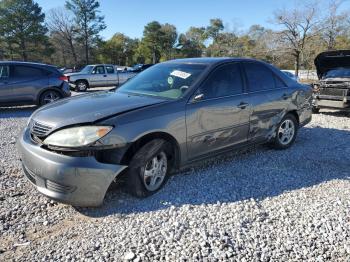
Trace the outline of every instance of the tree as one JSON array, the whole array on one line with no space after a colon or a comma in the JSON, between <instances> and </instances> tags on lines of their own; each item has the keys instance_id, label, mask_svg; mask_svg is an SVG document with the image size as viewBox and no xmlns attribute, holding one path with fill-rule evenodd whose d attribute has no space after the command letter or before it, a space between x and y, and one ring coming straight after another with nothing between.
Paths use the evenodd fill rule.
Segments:
<instances>
[{"instance_id":1,"label":"tree","mask_svg":"<svg viewBox=\"0 0 350 262\"><path fill-rule=\"evenodd\" d=\"M30 53L42 52L42 47L48 46L48 40L46 36L47 29L44 23L45 16L38 4L31 0L2 0L0 3L0 36L1 40L7 43L7 46L11 53L12 58L14 54L19 54L24 61L27 61Z\"/></svg>"},{"instance_id":2,"label":"tree","mask_svg":"<svg viewBox=\"0 0 350 262\"><path fill-rule=\"evenodd\" d=\"M218 37L220 32L224 29L223 21L221 19L217 18L215 19L211 19L210 21L210 25L207 27L206 32L208 36L212 38L214 42L216 41Z\"/></svg>"},{"instance_id":3,"label":"tree","mask_svg":"<svg viewBox=\"0 0 350 262\"><path fill-rule=\"evenodd\" d=\"M325 41L328 50L333 50L334 48L335 50L337 37L343 35L346 28L346 20L348 16L349 15L345 12L339 13L339 9L341 4L342 4L342 1L338 0L331 0L328 7L329 12L327 12L327 14L322 24L322 35L324 41Z\"/></svg>"},{"instance_id":4,"label":"tree","mask_svg":"<svg viewBox=\"0 0 350 262\"><path fill-rule=\"evenodd\" d=\"M61 42L66 41L64 46L68 46L70 53L74 60L74 66L78 65L78 61L76 51L75 42L76 34L76 30L73 19L70 13L65 10L61 8L57 8L49 11L48 15L47 24L51 35L55 38L60 38ZM59 40L58 43L62 47L62 42L61 44ZM67 61L65 61L65 65L67 65Z\"/></svg>"},{"instance_id":5,"label":"tree","mask_svg":"<svg viewBox=\"0 0 350 262\"><path fill-rule=\"evenodd\" d=\"M207 39L206 30L204 27L190 27L188 31L184 34L180 34L178 41L178 46L180 49L180 56L183 57L201 57L205 49L204 41Z\"/></svg>"},{"instance_id":6,"label":"tree","mask_svg":"<svg viewBox=\"0 0 350 262\"><path fill-rule=\"evenodd\" d=\"M164 56L165 59L168 60L172 58L172 53L178 37L176 27L173 25L167 23L163 25L161 25L161 38L162 52Z\"/></svg>"},{"instance_id":7,"label":"tree","mask_svg":"<svg viewBox=\"0 0 350 262\"><path fill-rule=\"evenodd\" d=\"M121 33L116 33L111 39L103 43L103 46L99 49L102 49L102 61L119 65L131 65L133 62L133 56L137 47L137 41L132 39Z\"/></svg>"},{"instance_id":8,"label":"tree","mask_svg":"<svg viewBox=\"0 0 350 262\"><path fill-rule=\"evenodd\" d=\"M156 21L154 21L147 24L144 29L143 36L143 40L142 40L147 47L151 50L152 57L152 61L154 64L158 62L159 62L161 56L162 44L162 39L164 35L161 24Z\"/></svg>"},{"instance_id":9,"label":"tree","mask_svg":"<svg viewBox=\"0 0 350 262\"><path fill-rule=\"evenodd\" d=\"M284 28L284 29L279 32L280 39L290 51L293 56L295 60L295 74L298 75L300 66L300 62L302 57L305 50L306 45L316 34L311 32L320 24L317 18L317 6L315 5L308 4L297 8L289 9L291 10L283 9L277 10L274 14L274 22Z\"/></svg>"},{"instance_id":10,"label":"tree","mask_svg":"<svg viewBox=\"0 0 350 262\"><path fill-rule=\"evenodd\" d=\"M65 5L68 10L72 11L75 17L75 21L77 25L78 33L79 38L84 42L86 64L89 64L89 51L92 45L98 41L99 37L99 33L106 28L104 21L104 16L98 15L99 11L100 3L96 0L67 0Z\"/></svg>"}]
</instances>

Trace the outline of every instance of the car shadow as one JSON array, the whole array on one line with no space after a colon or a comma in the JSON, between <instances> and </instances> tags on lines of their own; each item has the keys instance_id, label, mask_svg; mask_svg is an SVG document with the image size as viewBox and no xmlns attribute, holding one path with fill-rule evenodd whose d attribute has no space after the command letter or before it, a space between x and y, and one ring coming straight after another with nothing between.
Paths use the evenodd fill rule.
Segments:
<instances>
[{"instance_id":1,"label":"car shadow","mask_svg":"<svg viewBox=\"0 0 350 262\"><path fill-rule=\"evenodd\" d=\"M304 188L309 188L328 181L340 179L349 179L350 148L349 144L350 138L350 132L345 130L329 129L318 127L307 127L300 130L295 144L290 148L282 151L270 149L264 145L242 152L231 153L202 162L171 177L166 185L157 193L150 197L143 199L134 198L123 192L122 185L107 193L103 206L96 208L75 208L78 212L90 217L102 217L114 214L122 215L126 214L162 210L171 206L198 205L203 205L219 203L232 203L250 199L261 200L278 196L284 193Z\"/></svg>"},{"instance_id":2,"label":"car shadow","mask_svg":"<svg viewBox=\"0 0 350 262\"><path fill-rule=\"evenodd\" d=\"M23 118L28 117L39 107L35 106L22 106L18 107L0 107L0 119L3 118Z\"/></svg>"}]
</instances>

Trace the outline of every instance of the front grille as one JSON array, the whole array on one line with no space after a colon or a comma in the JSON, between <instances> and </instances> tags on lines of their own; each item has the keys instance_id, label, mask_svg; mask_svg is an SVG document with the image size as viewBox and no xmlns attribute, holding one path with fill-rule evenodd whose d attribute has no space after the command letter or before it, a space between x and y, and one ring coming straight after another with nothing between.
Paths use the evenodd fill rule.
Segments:
<instances>
[{"instance_id":1,"label":"front grille","mask_svg":"<svg viewBox=\"0 0 350 262\"><path fill-rule=\"evenodd\" d=\"M63 194L69 193L75 190L75 187L67 186L59 184L50 180L46 180L46 188L52 191L54 191L60 193L65 193Z\"/></svg>"},{"instance_id":2,"label":"front grille","mask_svg":"<svg viewBox=\"0 0 350 262\"><path fill-rule=\"evenodd\" d=\"M347 96L348 89L347 91L347 89L331 88L320 88L320 94L323 95L341 96Z\"/></svg>"},{"instance_id":3,"label":"front grille","mask_svg":"<svg viewBox=\"0 0 350 262\"><path fill-rule=\"evenodd\" d=\"M45 137L52 129L52 127L48 125L43 124L35 121L33 121L31 125L31 131L32 135L33 135L40 138L41 137Z\"/></svg>"}]
</instances>

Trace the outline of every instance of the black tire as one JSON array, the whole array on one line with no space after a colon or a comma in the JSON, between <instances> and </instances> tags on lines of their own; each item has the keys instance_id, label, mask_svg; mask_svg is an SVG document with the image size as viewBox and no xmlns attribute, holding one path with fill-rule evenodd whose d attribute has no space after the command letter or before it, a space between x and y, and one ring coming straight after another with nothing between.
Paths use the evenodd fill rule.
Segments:
<instances>
[{"instance_id":1,"label":"black tire","mask_svg":"<svg viewBox=\"0 0 350 262\"><path fill-rule=\"evenodd\" d=\"M87 81L83 80L78 80L77 82L76 80L75 87L75 91L78 92L83 92L87 91L87 90L89 87L89 85Z\"/></svg>"},{"instance_id":2,"label":"black tire","mask_svg":"<svg viewBox=\"0 0 350 262\"><path fill-rule=\"evenodd\" d=\"M298 122L295 117L295 116L291 114L287 114L281 121L277 127L275 132L275 136L273 139L270 143L271 146L275 149L281 150L289 148L294 142L296 138L298 129ZM280 131L284 129L285 126L290 124L293 125L294 130L293 135L289 136L286 136L287 140L286 139L282 139L283 135ZM290 134L289 131L286 133Z\"/></svg>"},{"instance_id":3,"label":"black tire","mask_svg":"<svg viewBox=\"0 0 350 262\"><path fill-rule=\"evenodd\" d=\"M312 113L314 114L318 114L320 112L320 108L318 108L313 106L312 109Z\"/></svg>"},{"instance_id":4,"label":"black tire","mask_svg":"<svg viewBox=\"0 0 350 262\"><path fill-rule=\"evenodd\" d=\"M129 165L128 171L126 175L126 185L128 192L137 197L142 198L149 196L155 193L161 189L169 178L169 174L171 170L172 166L172 151L171 144L166 141L162 139L154 139L146 144L138 150L132 158ZM149 163L160 154L163 152L166 156L167 166L164 178L163 179L158 187L152 190L148 189L146 184L145 175L146 170Z\"/></svg>"},{"instance_id":5,"label":"black tire","mask_svg":"<svg viewBox=\"0 0 350 262\"><path fill-rule=\"evenodd\" d=\"M40 95L39 101L39 105L42 106L58 100L62 98L62 96L58 91L52 90L48 90L44 92Z\"/></svg>"}]
</instances>

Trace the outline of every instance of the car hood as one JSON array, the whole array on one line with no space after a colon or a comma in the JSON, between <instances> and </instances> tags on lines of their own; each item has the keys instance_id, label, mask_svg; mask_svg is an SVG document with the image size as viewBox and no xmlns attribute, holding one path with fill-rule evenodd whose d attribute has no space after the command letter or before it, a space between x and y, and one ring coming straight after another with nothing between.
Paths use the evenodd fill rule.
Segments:
<instances>
[{"instance_id":1,"label":"car hood","mask_svg":"<svg viewBox=\"0 0 350 262\"><path fill-rule=\"evenodd\" d=\"M335 68L344 67L350 67L350 50L339 50L337 51L329 51L321 53L316 57L314 61L319 79L322 79L323 75L328 71Z\"/></svg>"},{"instance_id":2,"label":"car hood","mask_svg":"<svg viewBox=\"0 0 350 262\"><path fill-rule=\"evenodd\" d=\"M110 117L134 110L168 101L169 100L145 96L132 95L115 91L108 91L106 92L99 92L91 94L80 95L65 99L59 101L45 106L34 112L32 116L32 120L52 127L52 130L62 127L72 125L84 123L91 123Z\"/></svg>"}]
</instances>

